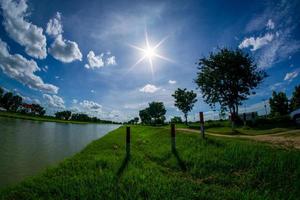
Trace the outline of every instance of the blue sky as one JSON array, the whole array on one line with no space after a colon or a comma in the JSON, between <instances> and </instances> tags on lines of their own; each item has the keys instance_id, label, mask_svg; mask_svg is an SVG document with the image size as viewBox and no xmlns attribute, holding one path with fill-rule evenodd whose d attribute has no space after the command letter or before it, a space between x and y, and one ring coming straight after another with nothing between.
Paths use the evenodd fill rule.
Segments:
<instances>
[{"instance_id":1,"label":"blue sky","mask_svg":"<svg viewBox=\"0 0 300 200\"><path fill-rule=\"evenodd\" d=\"M27 102L38 102L45 106L49 115L58 110L70 109L75 112L84 112L105 119L124 121L138 115L138 110L145 108L150 101L163 101L167 109L167 118L183 115L174 107L174 101L171 95L177 87L191 89L198 92L198 100L189 118L193 121L199 111L205 111L207 118L215 118L218 112L213 112L203 101L194 81L197 70L196 62L200 58L207 55L219 47L240 48L251 54L259 67L265 69L269 76L261 86L256 90L257 94L252 96L241 106L242 110L263 112L263 100L270 97L272 90L284 91L290 96L294 86L300 83L298 75L300 71L300 26L299 1L187 1L97 1L23 0L1 0L0 51L0 86L22 96ZM135 64L144 54L131 46L134 45L142 48L146 48L145 33L147 33L150 46L155 46L159 41L164 40L155 52L169 60L153 57L153 73L147 58L135 66Z\"/></svg>"}]
</instances>

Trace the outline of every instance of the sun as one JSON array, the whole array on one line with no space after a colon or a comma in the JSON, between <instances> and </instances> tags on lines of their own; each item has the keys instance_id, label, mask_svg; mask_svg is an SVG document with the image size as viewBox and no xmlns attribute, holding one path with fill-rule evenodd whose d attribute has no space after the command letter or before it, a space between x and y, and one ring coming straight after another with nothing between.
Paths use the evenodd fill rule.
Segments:
<instances>
[{"instance_id":1,"label":"sun","mask_svg":"<svg viewBox=\"0 0 300 200\"><path fill-rule=\"evenodd\" d=\"M170 62L174 62L172 60L159 54L158 52L158 48L165 42L168 37L166 37L164 38L155 45L151 45L148 38L148 34L146 30L145 33L145 44L147 44L143 47L141 47L129 44L129 46L141 52L142 54L142 55L137 61L129 70L130 71L136 66L146 59L148 59L150 68L153 76L154 72L153 60L156 58L162 59Z\"/></svg>"},{"instance_id":2,"label":"sun","mask_svg":"<svg viewBox=\"0 0 300 200\"><path fill-rule=\"evenodd\" d=\"M149 46L146 50L145 48L144 56L150 59L152 59L152 57L156 55L155 49L154 49L150 47Z\"/></svg>"}]
</instances>

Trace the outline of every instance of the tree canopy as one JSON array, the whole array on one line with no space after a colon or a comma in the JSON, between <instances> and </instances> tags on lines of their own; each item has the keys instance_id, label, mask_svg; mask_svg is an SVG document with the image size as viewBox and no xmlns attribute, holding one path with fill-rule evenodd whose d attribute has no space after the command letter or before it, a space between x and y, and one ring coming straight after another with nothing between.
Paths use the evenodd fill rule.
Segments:
<instances>
[{"instance_id":1,"label":"tree canopy","mask_svg":"<svg viewBox=\"0 0 300 200\"><path fill-rule=\"evenodd\" d=\"M189 113L192 109L194 105L197 101L196 96L197 98L197 94L192 91L194 90L189 91L188 92L186 88L182 89L178 88L172 95L175 99L175 106L180 110L183 112L185 118L185 122L187 125L187 121L188 111Z\"/></svg>"},{"instance_id":2,"label":"tree canopy","mask_svg":"<svg viewBox=\"0 0 300 200\"><path fill-rule=\"evenodd\" d=\"M288 114L289 110L289 104L288 99L285 93L284 92L280 92L276 93L277 92L273 91L272 96L269 100L270 107L271 111L270 112L271 116L279 116Z\"/></svg>"},{"instance_id":3,"label":"tree canopy","mask_svg":"<svg viewBox=\"0 0 300 200\"><path fill-rule=\"evenodd\" d=\"M293 111L299 108L300 108L300 85L296 86L293 92L292 97L290 103L290 110Z\"/></svg>"},{"instance_id":4,"label":"tree canopy","mask_svg":"<svg viewBox=\"0 0 300 200\"><path fill-rule=\"evenodd\" d=\"M257 66L249 55L238 49L236 50L231 50L224 48L218 52L212 53L207 57L201 58L198 63L198 72L195 81L198 87L203 95L204 101L213 107L218 103L222 109L229 109L230 114L233 116L238 116L238 107L244 100L248 99L250 94L254 94L253 89L257 88L267 75L264 70L259 70Z\"/></svg>"},{"instance_id":5,"label":"tree canopy","mask_svg":"<svg viewBox=\"0 0 300 200\"><path fill-rule=\"evenodd\" d=\"M142 123L145 124L155 124L153 125L159 124L163 124L165 120L165 116L166 110L164 105L163 102L151 102L148 107L144 109L139 111L139 115Z\"/></svg>"}]
</instances>

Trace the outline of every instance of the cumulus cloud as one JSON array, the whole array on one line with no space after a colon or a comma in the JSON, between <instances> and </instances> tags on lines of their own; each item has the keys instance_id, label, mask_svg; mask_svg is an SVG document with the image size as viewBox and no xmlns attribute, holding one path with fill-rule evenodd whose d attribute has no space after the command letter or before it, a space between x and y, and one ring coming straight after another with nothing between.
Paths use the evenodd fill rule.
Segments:
<instances>
[{"instance_id":1,"label":"cumulus cloud","mask_svg":"<svg viewBox=\"0 0 300 200\"><path fill-rule=\"evenodd\" d=\"M117 65L115 56L109 56L112 54L109 52L105 53L107 54L102 53L98 55L95 54L94 51L89 51L89 53L87 55L87 59L88 63L86 65L85 63L85 68L90 69L100 68L106 66L113 65Z\"/></svg>"},{"instance_id":2,"label":"cumulus cloud","mask_svg":"<svg viewBox=\"0 0 300 200\"><path fill-rule=\"evenodd\" d=\"M266 25L267 27L267 29L271 30L275 28L275 23L271 20L273 19L269 19Z\"/></svg>"},{"instance_id":3,"label":"cumulus cloud","mask_svg":"<svg viewBox=\"0 0 300 200\"><path fill-rule=\"evenodd\" d=\"M92 69L97 68L104 67L103 57L104 55L103 53L99 55L94 55L96 54L92 51L89 51L89 53L87 55L88 64L85 64L85 67L88 69Z\"/></svg>"},{"instance_id":4,"label":"cumulus cloud","mask_svg":"<svg viewBox=\"0 0 300 200\"><path fill-rule=\"evenodd\" d=\"M43 98L45 99L46 103L49 107L54 108L64 109L65 107L64 100L60 97L56 95L53 95L43 94Z\"/></svg>"},{"instance_id":5,"label":"cumulus cloud","mask_svg":"<svg viewBox=\"0 0 300 200\"><path fill-rule=\"evenodd\" d=\"M299 70L297 70L286 74L284 80L286 81L290 81L290 82L298 76L299 72Z\"/></svg>"},{"instance_id":6,"label":"cumulus cloud","mask_svg":"<svg viewBox=\"0 0 300 200\"><path fill-rule=\"evenodd\" d=\"M159 88L154 85L148 84L143 87L144 88L139 89L140 92L149 93L154 93L160 89L161 88Z\"/></svg>"},{"instance_id":7,"label":"cumulus cloud","mask_svg":"<svg viewBox=\"0 0 300 200\"><path fill-rule=\"evenodd\" d=\"M176 84L176 80L169 80L168 83L171 84Z\"/></svg>"},{"instance_id":8,"label":"cumulus cloud","mask_svg":"<svg viewBox=\"0 0 300 200\"><path fill-rule=\"evenodd\" d=\"M92 101L85 100L79 103L84 109L85 109L89 111L94 110L101 110L102 106L101 105L97 103Z\"/></svg>"},{"instance_id":9,"label":"cumulus cloud","mask_svg":"<svg viewBox=\"0 0 300 200\"><path fill-rule=\"evenodd\" d=\"M57 12L55 17L52 20L51 18L47 24L46 32L47 34L52 36L56 36L63 33L63 27L61 21L61 13Z\"/></svg>"},{"instance_id":10,"label":"cumulus cloud","mask_svg":"<svg viewBox=\"0 0 300 200\"><path fill-rule=\"evenodd\" d=\"M63 27L61 21L61 14L57 13L53 19L50 19L47 25L47 31L46 29L47 34L48 34L55 37L54 41L48 49L48 52L56 59L62 62L67 63L74 62L72 61L78 60L82 61L82 54L77 43L76 42L64 39L62 35L63 31Z\"/></svg>"},{"instance_id":11,"label":"cumulus cloud","mask_svg":"<svg viewBox=\"0 0 300 200\"><path fill-rule=\"evenodd\" d=\"M0 3L4 20L3 19L3 24L6 31L11 38L25 48L25 52L32 57L41 59L46 58L47 54L46 49L46 38L43 33L43 29L29 22L25 19L29 14L27 11L28 6L25 0L16 1L12 0L1 0Z\"/></svg>"},{"instance_id":12,"label":"cumulus cloud","mask_svg":"<svg viewBox=\"0 0 300 200\"><path fill-rule=\"evenodd\" d=\"M266 45L271 42L274 38L274 35L270 33L268 33L264 35L265 36L255 38L253 37L246 38L240 43L239 48L247 48L252 46L251 51L255 51Z\"/></svg>"},{"instance_id":13,"label":"cumulus cloud","mask_svg":"<svg viewBox=\"0 0 300 200\"><path fill-rule=\"evenodd\" d=\"M29 87L30 88L39 90L51 93L57 93L59 88L51 84L48 84L44 83L42 79L38 76L34 74L36 71L40 71L40 69L37 64L34 60L28 60L21 55L17 54L13 54L15 55L9 53L7 44L0 39L0 67L5 74L14 79Z\"/></svg>"},{"instance_id":14,"label":"cumulus cloud","mask_svg":"<svg viewBox=\"0 0 300 200\"><path fill-rule=\"evenodd\" d=\"M116 65L116 63L117 65L115 56L111 56L106 59L106 64L109 65Z\"/></svg>"}]
</instances>

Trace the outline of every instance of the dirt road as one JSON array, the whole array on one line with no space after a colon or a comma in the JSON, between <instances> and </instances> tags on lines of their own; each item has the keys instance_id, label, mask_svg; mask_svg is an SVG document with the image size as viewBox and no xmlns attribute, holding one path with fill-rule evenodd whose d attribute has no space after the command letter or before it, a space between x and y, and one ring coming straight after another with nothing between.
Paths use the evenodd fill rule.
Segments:
<instances>
[{"instance_id":1,"label":"dirt road","mask_svg":"<svg viewBox=\"0 0 300 200\"><path fill-rule=\"evenodd\" d=\"M284 147L300 149L300 130L292 130L290 131L286 131L274 134L256 135L251 136L249 135L225 135L221 134L211 133L208 131L205 133L208 135L231 138L239 138L252 139L258 141L266 142L270 143ZM178 128L177 130L186 132L195 133L199 133L199 130L196 130L184 128Z\"/></svg>"}]
</instances>

